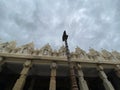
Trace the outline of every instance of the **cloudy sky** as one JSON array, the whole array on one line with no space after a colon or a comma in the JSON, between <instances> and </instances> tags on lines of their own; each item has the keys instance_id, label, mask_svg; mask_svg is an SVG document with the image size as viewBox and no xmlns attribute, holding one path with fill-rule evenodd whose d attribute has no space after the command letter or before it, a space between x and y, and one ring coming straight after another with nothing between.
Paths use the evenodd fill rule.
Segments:
<instances>
[{"instance_id":1,"label":"cloudy sky","mask_svg":"<svg viewBox=\"0 0 120 90\"><path fill-rule=\"evenodd\" d=\"M101 48L104 48L108 50L112 50L112 49L120 51L120 0L0 0L0 37L1 41L5 42L8 41L16 40L18 45L22 45L33 41L35 43L35 47L38 48L48 43L53 47L51 48L58 49L61 45L65 44L62 41L61 37L64 30L66 30L69 36L69 41L68 39L70 49L73 50L77 46L78 46L87 51L90 47L94 48L97 50L101 50Z\"/></svg>"}]
</instances>

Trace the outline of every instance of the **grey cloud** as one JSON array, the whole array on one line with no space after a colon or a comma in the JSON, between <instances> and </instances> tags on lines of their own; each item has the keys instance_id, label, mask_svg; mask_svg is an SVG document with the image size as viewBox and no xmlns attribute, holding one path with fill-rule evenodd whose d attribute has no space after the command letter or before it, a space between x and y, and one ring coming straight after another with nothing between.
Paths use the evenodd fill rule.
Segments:
<instances>
[{"instance_id":1,"label":"grey cloud","mask_svg":"<svg viewBox=\"0 0 120 90\"><path fill-rule=\"evenodd\" d=\"M87 50L91 47L96 48L94 49L100 50L101 48L105 48L109 50L114 49L120 51L119 45L120 37L119 39L120 34L120 30L119 32L120 26L120 1L118 0L88 0L1 0L0 3L0 38L4 41L8 41L15 40L19 43L17 44L20 45L25 44L32 41L35 43L35 47L38 48L42 46L47 43L51 43L50 44L53 48L57 48L64 44L61 39L62 33L66 28L68 34L69 34L69 40L70 49L72 50L77 46L79 46L84 49Z\"/></svg>"}]
</instances>

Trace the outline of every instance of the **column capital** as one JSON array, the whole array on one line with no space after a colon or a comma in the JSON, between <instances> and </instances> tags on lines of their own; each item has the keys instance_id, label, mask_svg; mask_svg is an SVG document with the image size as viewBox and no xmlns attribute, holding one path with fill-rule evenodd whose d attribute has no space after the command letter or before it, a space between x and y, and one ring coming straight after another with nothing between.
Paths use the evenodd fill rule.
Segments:
<instances>
[{"instance_id":1,"label":"column capital","mask_svg":"<svg viewBox=\"0 0 120 90\"><path fill-rule=\"evenodd\" d=\"M52 69L56 69L57 67L56 63L54 62L53 61L50 67Z\"/></svg>"},{"instance_id":2,"label":"column capital","mask_svg":"<svg viewBox=\"0 0 120 90\"><path fill-rule=\"evenodd\" d=\"M78 69L82 69L82 67L78 62L77 67Z\"/></svg>"},{"instance_id":3,"label":"column capital","mask_svg":"<svg viewBox=\"0 0 120 90\"><path fill-rule=\"evenodd\" d=\"M115 69L116 73L118 71L120 71L120 65L115 65Z\"/></svg>"},{"instance_id":4,"label":"column capital","mask_svg":"<svg viewBox=\"0 0 120 90\"><path fill-rule=\"evenodd\" d=\"M28 60L24 63L24 67L31 67L32 62L30 61L32 60Z\"/></svg>"},{"instance_id":5,"label":"column capital","mask_svg":"<svg viewBox=\"0 0 120 90\"><path fill-rule=\"evenodd\" d=\"M120 65L116 65L116 66L120 71Z\"/></svg>"},{"instance_id":6,"label":"column capital","mask_svg":"<svg viewBox=\"0 0 120 90\"><path fill-rule=\"evenodd\" d=\"M101 66L103 65L97 65L97 70L102 71L105 69Z\"/></svg>"}]
</instances>

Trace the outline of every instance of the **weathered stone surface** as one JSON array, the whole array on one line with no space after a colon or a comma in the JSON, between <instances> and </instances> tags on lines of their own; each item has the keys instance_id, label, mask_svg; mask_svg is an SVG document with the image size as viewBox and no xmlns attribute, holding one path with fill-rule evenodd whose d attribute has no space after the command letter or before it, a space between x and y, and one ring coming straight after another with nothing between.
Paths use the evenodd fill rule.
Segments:
<instances>
[{"instance_id":1,"label":"weathered stone surface","mask_svg":"<svg viewBox=\"0 0 120 90\"><path fill-rule=\"evenodd\" d=\"M111 83L107 78L107 76L103 70L103 67L100 65L98 65L97 70L99 71L99 75L102 80L103 80L103 84L106 90L115 90Z\"/></svg>"},{"instance_id":2,"label":"weathered stone surface","mask_svg":"<svg viewBox=\"0 0 120 90\"><path fill-rule=\"evenodd\" d=\"M52 49L50 45L48 44L45 45L45 46L40 49L40 51L42 55L46 55L51 56L52 54Z\"/></svg>"},{"instance_id":3,"label":"weathered stone surface","mask_svg":"<svg viewBox=\"0 0 120 90\"><path fill-rule=\"evenodd\" d=\"M80 90L89 90L88 86L84 78L84 76L81 65L79 64L77 64L77 68L78 74L79 84Z\"/></svg>"},{"instance_id":4,"label":"weathered stone surface","mask_svg":"<svg viewBox=\"0 0 120 90\"><path fill-rule=\"evenodd\" d=\"M49 90L56 90L56 63L52 63L51 68L51 74L50 81Z\"/></svg>"},{"instance_id":5,"label":"weathered stone surface","mask_svg":"<svg viewBox=\"0 0 120 90\"><path fill-rule=\"evenodd\" d=\"M61 56L66 56L66 50L65 46L64 46L60 47L60 49L58 51L58 55Z\"/></svg>"},{"instance_id":6,"label":"weathered stone surface","mask_svg":"<svg viewBox=\"0 0 120 90\"><path fill-rule=\"evenodd\" d=\"M17 47L16 48L16 43L17 42L13 41L12 42L0 43L0 53L9 54L23 55L42 56L58 57L60 57L65 58L66 56L66 50L65 46L61 46L60 49L56 50L52 50L51 46L48 44L47 44L41 48L39 49L35 49L34 46L33 42L29 43L28 44ZM104 61L108 61L109 63L109 60L115 61L119 61L120 59L120 53L116 51L114 51L110 52L104 49L100 52L97 51L92 48L90 48L88 53L81 49L82 48L76 47L74 52L71 52L70 55L71 59L87 60Z\"/></svg>"},{"instance_id":7,"label":"weathered stone surface","mask_svg":"<svg viewBox=\"0 0 120 90\"><path fill-rule=\"evenodd\" d=\"M19 79L18 78L13 88L13 90L23 90L24 85L28 74L29 70L31 67L31 61L29 60L28 62L28 60L24 63L23 67L22 71L21 71Z\"/></svg>"}]
</instances>

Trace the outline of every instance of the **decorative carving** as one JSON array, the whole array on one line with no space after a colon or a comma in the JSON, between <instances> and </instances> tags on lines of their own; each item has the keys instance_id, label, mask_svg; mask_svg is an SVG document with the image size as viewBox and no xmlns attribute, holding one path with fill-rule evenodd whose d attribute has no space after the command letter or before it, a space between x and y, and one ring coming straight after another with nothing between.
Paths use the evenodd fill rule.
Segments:
<instances>
[{"instance_id":1,"label":"decorative carving","mask_svg":"<svg viewBox=\"0 0 120 90\"><path fill-rule=\"evenodd\" d=\"M100 53L92 48L90 48L89 51L88 55L90 59L101 61L104 61L105 60L101 54L102 53Z\"/></svg>"},{"instance_id":2,"label":"decorative carving","mask_svg":"<svg viewBox=\"0 0 120 90\"><path fill-rule=\"evenodd\" d=\"M76 47L75 50L76 58L84 58L86 56L86 52L80 48L78 47Z\"/></svg>"},{"instance_id":3,"label":"decorative carving","mask_svg":"<svg viewBox=\"0 0 120 90\"><path fill-rule=\"evenodd\" d=\"M94 59L94 61L97 57L98 55L99 57L99 53L95 50L92 48L90 48L89 51L88 55L90 59Z\"/></svg>"},{"instance_id":4,"label":"decorative carving","mask_svg":"<svg viewBox=\"0 0 120 90\"><path fill-rule=\"evenodd\" d=\"M34 46L33 42L28 44L27 44L17 48L17 53L20 53L23 54L21 53L26 54L31 54L32 50L33 52Z\"/></svg>"},{"instance_id":5,"label":"decorative carving","mask_svg":"<svg viewBox=\"0 0 120 90\"><path fill-rule=\"evenodd\" d=\"M31 60L27 60L24 64L25 67L29 67L31 64Z\"/></svg>"},{"instance_id":6,"label":"decorative carving","mask_svg":"<svg viewBox=\"0 0 120 90\"><path fill-rule=\"evenodd\" d=\"M80 54L84 54L82 55L86 54L86 52L77 46L75 49L75 53Z\"/></svg>"},{"instance_id":7,"label":"decorative carving","mask_svg":"<svg viewBox=\"0 0 120 90\"><path fill-rule=\"evenodd\" d=\"M48 44L45 45L45 46L40 49L40 51L42 54L43 55L50 55L50 57L52 53L52 49L50 45Z\"/></svg>"},{"instance_id":8,"label":"decorative carving","mask_svg":"<svg viewBox=\"0 0 120 90\"><path fill-rule=\"evenodd\" d=\"M20 47L16 47L16 42L14 41L10 41L12 42L0 43L0 52L3 53L14 53L26 55L27 54L36 55L40 56L39 55L56 56L54 57L60 56L64 56L62 57L66 56L66 49L64 45L60 47L60 48L57 52L57 50L52 51L52 49L50 45L48 44L47 44L43 47L40 49L34 49L34 45L33 42L27 44ZM70 54L71 58L75 58L74 59L78 58L84 60L89 60L89 59L101 61L102 59L102 61L105 60L120 60L120 53L116 51L112 51L111 53L104 49L103 48L102 53L97 51L92 48L89 49L89 53L86 53L85 51L78 47L76 47L75 50L75 52L71 52Z\"/></svg>"},{"instance_id":9,"label":"decorative carving","mask_svg":"<svg viewBox=\"0 0 120 90\"><path fill-rule=\"evenodd\" d=\"M4 43L1 43L0 46L0 52L3 52L6 47L7 47L8 43L8 42Z\"/></svg>"},{"instance_id":10,"label":"decorative carving","mask_svg":"<svg viewBox=\"0 0 120 90\"><path fill-rule=\"evenodd\" d=\"M10 41L12 42L1 43L0 46L0 52L8 53L12 51L12 48L13 50L16 46L16 42L14 41Z\"/></svg>"},{"instance_id":11,"label":"decorative carving","mask_svg":"<svg viewBox=\"0 0 120 90\"><path fill-rule=\"evenodd\" d=\"M120 53L116 51L112 51L112 55L118 59L120 59Z\"/></svg>"},{"instance_id":12,"label":"decorative carving","mask_svg":"<svg viewBox=\"0 0 120 90\"><path fill-rule=\"evenodd\" d=\"M111 53L104 49L102 51L102 55L105 59L109 60L113 57Z\"/></svg>"},{"instance_id":13,"label":"decorative carving","mask_svg":"<svg viewBox=\"0 0 120 90\"><path fill-rule=\"evenodd\" d=\"M11 53L20 53L21 49L22 48L17 47L17 48L12 49Z\"/></svg>"},{"instance_id":14,"label":"decorative carving","mask_svg":"<svg viewBox=\"0 0 120 90\"><path fill-rule=\"evenodd\" d=\"M89 51L88 55L89 54L91 56L99 56L99 53L95 50L92 48L90 48Z\"/></svg>"},{"instance_id":15,"label":"decorative carving","mask_svg":"<svg viewBox=\"0 0 120 90\"><path fill-rule=\"evenodd\" d=\"M32 42L23 46L23 51L22 52L27 54L31 54L31 52L34 48L34 43Z\"/></svg>"},{"instance_id":16,"label":"decorative carving","mask_svg":"<svg viewBox=\"0 0 120 90\"><path fill-rule=\"evenodd\" d=\"M30 53L33 55L39 55L39 50L37 49L38 50L34 50Z\"/></svg>"},{"instance_id":17,"label":"decorative carving","mask_svg":"<svg viewBox=\"0 0 120 90\"><path fill-rule=\"evenodd\" d=\"M70 54L71 58L76 58L77 57L75 52L71 52Z\"/></svg>"},{"instance_id":18,"label":"decorative carving","mask_svg":"<svg viewBox=\"0 0 120 90\"><path fill-rule=\"evenodd\" d=\"M58 52L59 56L66 56L66 49L64 45L61 47L60 48Z\"/></svg>"},{"instance_id":19,"label":"decorative carving","mask_svg":"<svg viewBox=\"0 0 120 90\"><path fill-rule=\"evenodd\" d=\"M52 52L52 56L58 56L58 54L57 50L55 50Z\"/></svg>"},{"instance_id":20,"label":"decorative carving","mask_svg":"<svg viewBox=\"0 0 120 90\"><path fill-rule=\"evenodd\" d=\"M57 68L57 66L55 62L53 62L51 66L51 69L56 68Z\"/></svg>"}]
</instances>

